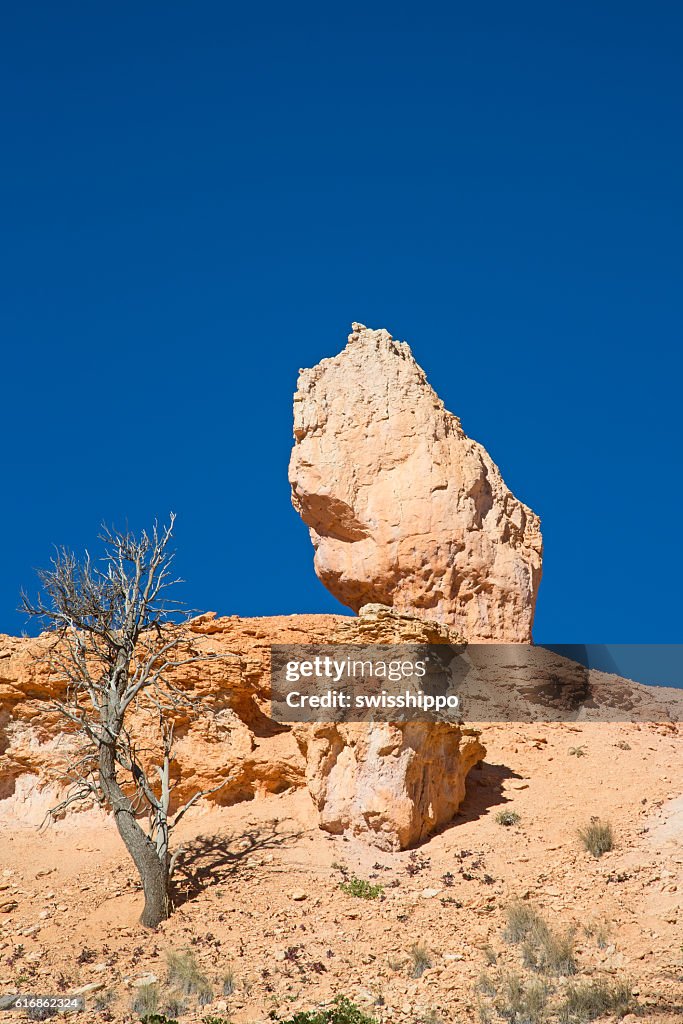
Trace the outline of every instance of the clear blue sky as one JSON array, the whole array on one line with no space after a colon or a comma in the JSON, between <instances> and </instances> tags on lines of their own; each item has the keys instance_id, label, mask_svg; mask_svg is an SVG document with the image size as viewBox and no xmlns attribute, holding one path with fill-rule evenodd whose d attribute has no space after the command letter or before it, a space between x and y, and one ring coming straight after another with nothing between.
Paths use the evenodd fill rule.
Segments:
<instances>
[{"instance_id":1,"label":"clear blue sky","mask_svg":"<svg viewBox=\"0 0 683 1024\"><path fill-rule=\"evenodd\" d=\"M286 470L291 441L291 400L298 370L342 348L351 320L384 327L409 344L447 405L496 459L510 488L542 516L546 552L535 634L546 642L680 642L681 629L681 432L683 11L675 3L469 4L372 5L179 3L103 4L5 4L0 45L2 230L1 283L3 494L1 505L0 630L19 632L18 592L59 541L80 549L91 542L101 519L142 526L174 509L185 598L194 607L244 615L342 610L314 577L308 533L290 506Z\"/></svg>"}]
</instances>

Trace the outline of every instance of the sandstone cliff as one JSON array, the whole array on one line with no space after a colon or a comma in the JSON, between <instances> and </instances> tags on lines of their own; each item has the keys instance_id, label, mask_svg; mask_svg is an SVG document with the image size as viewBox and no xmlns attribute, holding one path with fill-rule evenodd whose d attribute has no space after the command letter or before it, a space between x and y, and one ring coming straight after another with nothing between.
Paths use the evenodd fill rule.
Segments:
<instances>
[{"instance_id":1,"label":"sandstone cliff","mask_svg":"<svg viewBox=\"0 0 683 1024\"><path fill-rule=\"evenodd\" d=\"M486 754L476 731L452 725L413 723L388 726L297 726L295 731L270 719L270 644L449 643L459 639L446 626L371 608L358 618L328 615L297 615L247 619L202 615L189 625L192 643L216 659L182 666L174 673L174 683L209 713L197 714L179 707L172 712L176 740L174 769L175 801L181 803L197 790L226 784L209 799L225 805L307 786L320 813L321 827L361 835L385 849L412 845L452 818L464 794L467 772ZM58 680L51 678L46 665L35 659L48 640L0 637L0 818L38 822L62 794L64 769L75 741L51 706L51 700L63 690ZM147 713L142 700L131 725L142 749L157 746L156 715ZM369 742L374 733L385 736L385 744Z\"/></svg>"}]
</instances>

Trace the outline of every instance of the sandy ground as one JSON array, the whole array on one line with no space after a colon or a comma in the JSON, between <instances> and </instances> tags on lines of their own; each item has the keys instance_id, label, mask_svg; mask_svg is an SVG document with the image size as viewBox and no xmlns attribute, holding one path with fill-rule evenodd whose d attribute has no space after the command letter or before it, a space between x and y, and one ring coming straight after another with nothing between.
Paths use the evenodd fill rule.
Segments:
<instances>
[{"instance_id":1,"label":"sandy ground","mask_svg":"<svg viewBox=\"0 0 683 1024\"><path fill-rule=\"evenodd\" d=\"M176 995L167 977L167 952L189 949L212 987L213 1001L201 1007L192 995L170 1014L185 1022L220 1016L237 1024L286 1019L344 993L378 1021L477 1021L481 972L494 981L508 970L522 970L520 948L503 940L507 908L518 897L539 906L553 928L574 927L580 978L627 979L637 997L642 1020L679 1023L683 1017L683 742L677 727L622 725L505 726L485 726L486 764L470 773L466 802L453 824L415 851L392 854L318 830L308 794L301 791L195 814L183 822L177 838L186 847L178 874L178 906L171 919L152 934L137 924L142 901L134 870L110 821L89 815L74 815L45 832L3 825L0 834L0 904L11 908L0 914L0 995L15 992L58 995L92 984L81 1020L139 1020L131 1007L147 974L156 977L161 1012ZM612 822L616 848L597 860L583 849L576 833L594 815ZM381 898L366 900L342 892L340 882L351 874L384 886ZM426 948L430 965L419 978L412 977L414 943ZM502 807L518 812L520 823L507 828L495 820ZM0 1022L27 1019L12 1010L0 1013ZM235 991L224 995L224 980L231 974ZM559 992L567 979L550 979Z\"/></svg>"}]
</instances>

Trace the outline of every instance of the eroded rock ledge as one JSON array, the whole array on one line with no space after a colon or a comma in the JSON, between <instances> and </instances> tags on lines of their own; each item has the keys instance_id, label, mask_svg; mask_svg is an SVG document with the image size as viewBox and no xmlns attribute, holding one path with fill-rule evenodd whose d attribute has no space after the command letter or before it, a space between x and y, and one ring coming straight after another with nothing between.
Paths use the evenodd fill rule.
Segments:
<instances>
[{"instance_id":1,"label":"eroded rock ledge","mask_svg":"<svg viewBox=\"0 0 683 1024\"><path fill-rule=\"evenodd\" d=\"M453 817L464 795L467 772L485 753L475 730L440 724L297 726L295 731L270 720L270 644L450 643L460 639L443 624L425 621L372 606L357 618L329 615L299 615L252 618L201 616L190 623L191 635L202 650L219 658L184 666L175 672L174 682L213 713L193 716L179 709L174 712L176 738L175 797L180 804L197 789L207 789L225 780L226 786L209 799L222 805L263 797L294 788L308 787L325 829L358 835L385 849L403 848L417 843ZM60 797L61 777L73 739L49 704L62 687L34 657L47 640L0 637L0 820L38 824ZM154 720L139 710L133 724L142 746L155 747Z\"/></svg>"}]
</instances>

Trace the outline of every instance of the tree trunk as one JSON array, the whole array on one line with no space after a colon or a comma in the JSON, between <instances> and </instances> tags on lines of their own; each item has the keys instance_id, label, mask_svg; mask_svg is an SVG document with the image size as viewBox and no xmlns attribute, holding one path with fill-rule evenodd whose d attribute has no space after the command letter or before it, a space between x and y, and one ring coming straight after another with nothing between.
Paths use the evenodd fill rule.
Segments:
<instances>
[{"instance_id":1,"label":"tree trunk","mask_svg":"<svg viewBox=\"0 0 683 1024\"><path fill-rule=\"evenodd\" d=\"M155 928L170 916L170 877L168 857L160 858L155 845L138 824L132 804L121 788L116 777L115 747L113 742L101 744L99 751L99 770L100 782L105 798L112 809L119 833L138 871L143 887L145 903L140 922L146 927ZM113 728L109 734L117 735Z\"/></svg>"}]
</instances>

